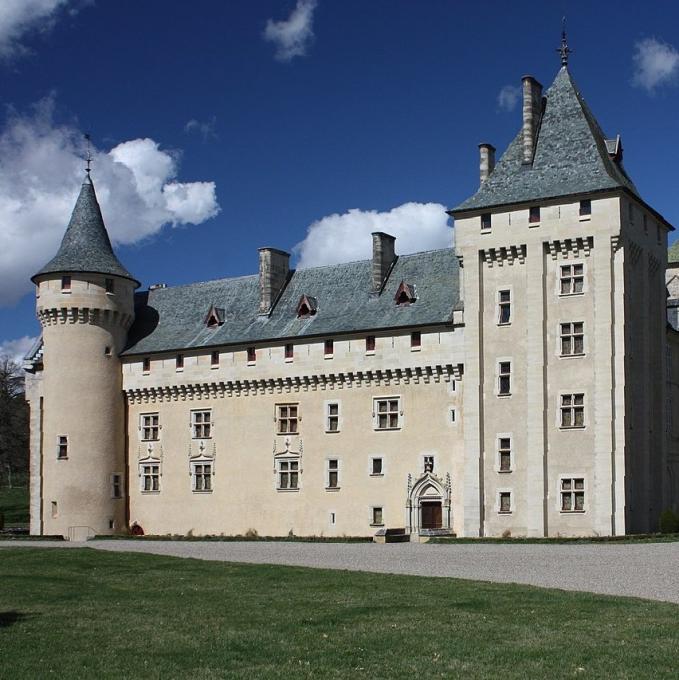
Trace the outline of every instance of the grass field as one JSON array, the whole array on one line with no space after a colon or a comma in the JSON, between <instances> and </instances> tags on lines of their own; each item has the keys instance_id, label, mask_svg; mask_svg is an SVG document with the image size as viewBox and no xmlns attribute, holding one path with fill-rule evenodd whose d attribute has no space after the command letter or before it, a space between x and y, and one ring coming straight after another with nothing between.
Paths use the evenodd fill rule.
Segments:
<instances>
[{"instance_id":1,"label":"grass field","mask_svg":"<svg viewBox=\"0 0 679 680\"><path fill-rule=\"evenodd\" d=\"M6 526L27 525L29 521L29 493L27 487L17 487L11 488L0 487L0 513L4 513L5 521Z\"/></svg>"},{"instance_id":2,"label":"grass field","mask_svg":"<svg viewBox=\"0 0 679 680\"><path fill-rule=\"evenodd\" d=\"M87 549L49 550L14 548L0 551L0 678L355 678L574 678L675 678L679 646L679 605L466 581L269 566L240 565L137 554L107 553Z\"/></svg>"}]
</instances>

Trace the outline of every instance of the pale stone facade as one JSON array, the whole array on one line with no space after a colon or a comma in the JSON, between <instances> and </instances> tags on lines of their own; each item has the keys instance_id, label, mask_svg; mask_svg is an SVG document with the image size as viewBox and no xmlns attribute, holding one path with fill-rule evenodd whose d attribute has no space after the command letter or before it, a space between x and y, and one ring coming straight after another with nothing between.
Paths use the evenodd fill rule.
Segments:
<instances>
[{"instance_id":1,"label":"pale stone facade","mask_svg":"<svg viewBox=\"0 0 679 680\"><path fill-rule=\"evenodd\" d=\"M260 275L133 294L138 282L121 266L110 248L91 183L87 179L58 256L34 277L43 341L27 359L27 394L31 407L31 532L75 537L133 529L150 534L369 535L400 527L410 534L453 533L463 536L611 535L655 530L660 511L679 503L679 416L671 417L679 398L679 334L665 326L665 281L668 223L640 199L623 169L620 141L604 139L564 67L544 98L536 80L524 78L524 125L496 168L494 147L481 144L480 191L455 209L455 249L397 257L392 236L375 233L372 262L293 272L283 251L260 249Z\"/></svg>"}]
</instances>

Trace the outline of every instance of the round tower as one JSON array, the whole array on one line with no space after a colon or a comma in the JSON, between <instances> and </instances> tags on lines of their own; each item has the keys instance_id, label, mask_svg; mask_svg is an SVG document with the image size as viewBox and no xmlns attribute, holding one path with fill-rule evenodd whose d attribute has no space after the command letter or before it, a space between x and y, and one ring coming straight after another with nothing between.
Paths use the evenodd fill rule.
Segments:
<instances>
[{"instance_id":1,"label":"round tower","mask_svg":"<svg viewBox=\"0 0 679 680\"><path fill-rule=\"evenodd\" d=\"M122 391L122 372L119 355L125 345L129 328L134 318L134 291L140 285L120 263L113 251L89 174L83 184L57 255L31 279L36 284L37 312L42 328L43 341L41 475L40 509L42 534L61 534L73 540L79 540L93 534L109 534L126 530L125 406Z\"/></svg>"}]
</instances>

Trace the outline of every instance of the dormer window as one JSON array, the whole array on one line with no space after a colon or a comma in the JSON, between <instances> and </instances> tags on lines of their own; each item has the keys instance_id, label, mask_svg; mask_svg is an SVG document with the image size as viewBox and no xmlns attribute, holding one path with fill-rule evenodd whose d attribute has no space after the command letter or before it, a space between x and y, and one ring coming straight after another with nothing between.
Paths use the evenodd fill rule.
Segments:
<instances>
[{"instance_id":1,"label":"dormer window","mask_svg":"<svg viewBox=\"0 0 679 680\"><path fill-rule=\"evenodd\" d=\"M299 301L297 308L297 318L307 318L315 314L317 310L317 301L314 297L306 295L302 295Z\"/></svg>"},{"instance_id":2,"label":"dormer window","mask_svg":"<svg viewBox=\"0 0 679 680\"><path fill-rule=\"evenodd\" d=\"M529 223L533 224L535 223L539 223L541 218L540 213L540 206L533 206L529 208Z\"/></svg>"},{"instance_id":3,"label":"dormer window","mask_svg":"<svg viewBox=\"0 0 679 680\"><path fill-rule=\"evenodd\" d=\"M210 309L205 319L205 323L208 328L215 328L220 326L224 324L225 318L225 309L217 307L213 305Z\"/></svg>"},{"instance_id":4,"label":"dormer window","mask_svg":"<svg viewBox=\"0 0 679 680\"><path fill-rule=\"evenodd\" d=\"M398 288L395 296L395 300L397 305L408 305L416 301L415 291L413 286L402 281Z\"/></svg>"}]
</instances>

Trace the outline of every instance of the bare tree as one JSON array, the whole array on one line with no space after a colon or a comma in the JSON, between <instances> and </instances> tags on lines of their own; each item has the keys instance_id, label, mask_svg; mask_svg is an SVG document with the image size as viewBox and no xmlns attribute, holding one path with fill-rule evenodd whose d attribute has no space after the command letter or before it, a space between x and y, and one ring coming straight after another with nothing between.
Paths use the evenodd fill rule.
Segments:
<instances>
[{"instance_id":1,"label":"bare tree","mask_svg":"<svg viewBox=\"0 0 679 680\"><path fill-rule=\"evenodd\" d=\"M24 374L20 365L7 356L0 356L0 477L4 474L7 478L8 486L12 487L12 475L18 473L26 473L28 469L29 447L29 435L28 408L24 398Z\"/></svg>"}]
</instances>

